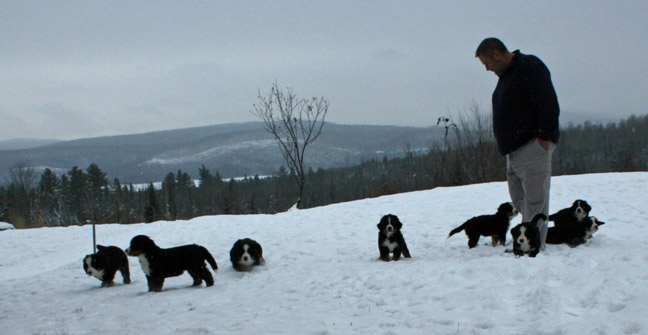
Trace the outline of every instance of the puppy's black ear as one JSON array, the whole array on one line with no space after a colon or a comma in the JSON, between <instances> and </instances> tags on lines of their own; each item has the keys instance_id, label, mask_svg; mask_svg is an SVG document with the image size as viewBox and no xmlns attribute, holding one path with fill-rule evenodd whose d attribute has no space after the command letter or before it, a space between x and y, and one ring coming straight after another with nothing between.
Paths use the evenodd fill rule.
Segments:
<instances>
[{"instance_id":1,"label":"puppy's black ear","mask_svg":"<svg viewBox=\"0 0 648 335\"><path fill-rule=\"evenodd\" d=\"M392 223L397 230L400 230L401 229L403 225L398 218L395 218L395 219Z\"/></svg>"},{"instance_id":2,"label":"puppy's black ear","mask_svg":"<svg viewBox=\"0 0 648 335\"><path fill-rule=\"evenodd\" d=\"M101 245L97 245L97 250L101 251L102 250L106 248L105 246Z\"/></svg>"},{"instance_id":3,"label":"puppy's black ear","mask_svg":"<svg viewBox=\"0 0 648 335\"><path fill-rule=\"evenodd\" d=\"M387 216L383 216L377 225L378 230L382 230L387 224Z\"/></svg>"}]
</instances>

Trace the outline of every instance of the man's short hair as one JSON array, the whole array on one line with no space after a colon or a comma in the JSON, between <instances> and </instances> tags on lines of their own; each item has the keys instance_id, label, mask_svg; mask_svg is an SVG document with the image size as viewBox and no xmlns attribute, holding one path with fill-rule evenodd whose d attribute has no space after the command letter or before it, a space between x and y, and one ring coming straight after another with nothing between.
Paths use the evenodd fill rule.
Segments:
<instances>
[{"instance_id":1,"label":"man's short hair","mask_svg":"<svg viewBox=\"0 0 648 335\"><path fill-rule=\"evenodd\" d=\"M475 57L483 56L488 58L492 58L494 50L496 50L502 53L508 52L508 50L501 40L491 37L483 40L478 47L475 54Z\"/></svg>"}]
</instances>

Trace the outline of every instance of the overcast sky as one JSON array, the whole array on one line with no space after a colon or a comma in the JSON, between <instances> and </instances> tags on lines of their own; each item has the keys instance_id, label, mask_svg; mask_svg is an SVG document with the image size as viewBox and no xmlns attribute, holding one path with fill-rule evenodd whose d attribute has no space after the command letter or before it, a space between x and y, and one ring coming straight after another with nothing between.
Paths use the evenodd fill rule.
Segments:
<instances>
[{"instance_id":1,"label":"overcast sky","mask_svg":"<svg viewBox=\"0 0 648 335\"><path fill-rule=\"evenodd\" d=\"M276 80L280 87L290 87L298 97L324 97L330 100L328 120L336 123L423 126L436 125L437 118L468 109L473 103L490 112L490 97L498 79L473 56L477 45L486 37L497 36L511 49L539 56L550 68L563 113L603 114L614 120L648 113L648 2L644 1L196 1L0 1L0 140L22 138L74 139L257 120L250 112L258 99L258 92L265 94Z\"/></svg>"}]
</instances>

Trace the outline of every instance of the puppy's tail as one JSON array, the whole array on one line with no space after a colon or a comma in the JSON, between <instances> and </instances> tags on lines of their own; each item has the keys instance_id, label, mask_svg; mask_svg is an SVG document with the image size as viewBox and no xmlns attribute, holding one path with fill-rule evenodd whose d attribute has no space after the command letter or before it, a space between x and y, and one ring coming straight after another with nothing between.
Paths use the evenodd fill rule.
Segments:
<instances>
[{"instance_id":1,"label":"puppy's tail","mask_svg":"<svg viewBox=\"0 0 648 335\"><path fill-rule=\"evenodd\" d=\"M549 221L555 222L557 218L558 213L554 213L554 214L549 215L548 220Z\"/></svg>"},{"instance_id":2,"label":"puppy's tail","mask_svg":"<svg viewBox=\"0 0 648 335\"><path fill-rule=\"evenodd\" d=\"M543 220L545 221L547 220L547 216L545 214L541 213L534 216L531 222L532 222L535 226L539 220Z\"/></svg>"},{"instance_id":3,"label":"puppy's tail","mask_svg":"<svg viewBox=\"0 0 648 335\"><path fill-rule=\"evenodd\" d=\"M218 269L217 263L213 257L206 248L203 248L203 255L204 259L208 262L214 271L217 271Z\"/></svg>"},{"instance_id":4,"label":"puppy's tail","mask_svg":"<svg viewBox=\"0 0 648 335\"><path fill-rule=\"evenodd\" d=\"M455 234L460 232L465 229L465 223L460 226L450 231L448 238Z\"/></svg>"}]
</instances>

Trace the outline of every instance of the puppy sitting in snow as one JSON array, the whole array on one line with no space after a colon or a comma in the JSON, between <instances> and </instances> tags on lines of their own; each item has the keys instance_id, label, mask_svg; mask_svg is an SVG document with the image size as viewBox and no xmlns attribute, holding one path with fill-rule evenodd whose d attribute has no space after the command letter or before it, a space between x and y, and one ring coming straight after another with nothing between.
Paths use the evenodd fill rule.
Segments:
<instances>
[{"instance_id":1,"label":"puppy sitting in snow","mask_svg":"<svg viewBox=\"0 0 648 335\"><path fill-rule=\"evenodd\" d=\"M574 201L571 207L563 209L549 216L549 221L553 221L556 227L561 226L565 226L574 223L581 222L588 217L592 209L590 205L584 200L579 200Z\"/></svg>"},{"instance_id":2,"label":"puppy sitting in snow","mask_svg":"<svg viewBox=\"0 0 648 335\"><path fill-rule=\"evenodd\" d=\"M542 213L535 215L531 222L520 223L511 230L511 234L513 239L513 252L515 256L522 256L526 254L530 257L534 257L539 253L541 244L540 237L540 233L537 224L539 220L547 220L547 216Z\"/></svg>"},{"instance_id":3,"label":"puppy sitting in snow","mask_svg":"<svg viewBox=\"0 0 648 335\"><path fill-rule=\"evenodd\" d=\"M478 243L480 236L490 236L492 240L492 245L497 246L498 244L505 245L506 239L506 235L508 231L510 220L518 214L517 210L513 206L509 201L500 205L496 213L492 215L483 215L471 218L460 226L454 229L449 233L448 238L457 233L464 230L468 238L468 244L469 248L474 248Z\"/></svg>"},{"instance_id":4,"label":"puppy sitting in snow","mask_svg":"<svg viewBox=\"0 0 648 335\"><path fill-rule=\"evenodd\" d=\"M84 270L89 276L93 276L102 281L101 287L110 287L114 285L114 278L117 271L120 271L124 284L131 284L128 260L123 250L115 246L107 246L97 245L97 253L87 255L83 261L83 266Z\"/></svg>"},{"instance_id":5,"label":"puppy sitting in snow","mask_svg":"<svg viewBox=\"0 0 648 335\"><path fill-rule=\"evenodd\" d=\"M401 254L406 258L410 258L411 256L401 232L402 224L396 215L389 214L382 217L382 218L377 225L379 232L378 239L378 243L380 254L380 259L387 262L390 261L390 253L394 253L392 259L396 261L400 260Z\"/></svg>"},{"instance_id":6,"label":"puppy sitting in snow","mask_svg":"<svg viewBox=\"0 0 648 335\"><path fill-rule=\"evenodd\" d=\"M593 234L597 231L599 226L605 224L605 222L600 221L595 217L588 217L579 222L574 222L566 225L550 227L547 232L546 243L551 244L567 244L572 248L585 243L588 239L592 238Z\"/></svg>"},{"instance_id":7,"label":"puppy sitting in snow","mask_svg":"<svg viewBox=\"0 0 648 335\"><path fill-rule=\"evenodd\" d=\"M180 246L172 248L164 249L157 246L152 239L144 235L138 235L133 238L130 243L130 247L126 249L126 255L133 256L139 258L141 267L147 278L149 292L153 291L157 292L161 292L165 278L170 277L178 276L182 274L186 271L190 274L194 281L192 286L197 286L201 285L204 279L208 287L214 285L214 280L212 275L206 266L205 261L209 263L215 272L218 268L214 259L207 249L196 244Z\"/></svg>"},{"instance_id":8,"label":"puppy sitting in snow","mask_svg":"<svg viewBox=\"0 0 648 335\"><path fill-rule=\"evenodd\" d=\"M237 240L230 251L230 259L235 270L238 271L251 271L253 266L260 266L265 264L265 261L262 255L262 248L259 243L249 238Z\"/></svg>"}]
</instances>

